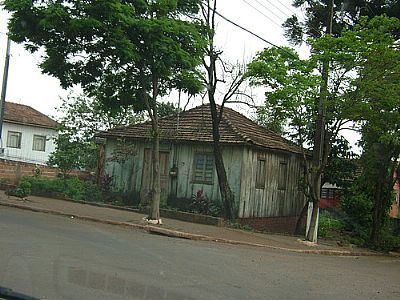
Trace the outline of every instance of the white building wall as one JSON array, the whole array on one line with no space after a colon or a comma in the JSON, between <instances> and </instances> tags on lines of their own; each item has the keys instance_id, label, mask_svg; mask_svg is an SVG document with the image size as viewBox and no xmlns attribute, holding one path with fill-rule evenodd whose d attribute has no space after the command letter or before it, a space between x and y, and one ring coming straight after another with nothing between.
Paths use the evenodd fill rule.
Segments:
<instances>
[{"instance_id":1,"label":"white building wall","mask_svg":"<svg viewBox=\"0 0 400 300\"><path fill-rule=\"evenodd\" d=\"M19 124L4 122L1 136L2 144L0 147L4 147L5 151L3 158L11 160L21 161L31 163L42 164L46 164L50 153L55 150L55 146L53 138L58 135L56 129L51 129ZM22 132L21 141L21 149L7 147L7 141L8 131ZM33 136L36 135L46 136L46 140L45 151L37 151L33 150Z\"/></svg>"}]
</instances>

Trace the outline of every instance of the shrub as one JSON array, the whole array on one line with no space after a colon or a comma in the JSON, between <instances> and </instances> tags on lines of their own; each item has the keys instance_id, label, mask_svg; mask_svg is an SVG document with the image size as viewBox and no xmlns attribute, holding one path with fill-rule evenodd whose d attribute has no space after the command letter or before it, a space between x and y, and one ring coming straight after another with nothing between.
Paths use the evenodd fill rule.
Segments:
<instances>
[{"instance_id":1,"label":"shrub","mask_svg":"<svg viewBox=\"0 0 400 300\"><path fill-rule=\"evenodd\" d=\"M208 215L210 212L211 201L204 195L202 190L198 190L196 194L192 196L190 208L191 212L195 213Z\"/></svg>"},{"instance_id":2,"label":"shrub","mask_svg":"<svg viewBox=\"0 0 400 300\"><path fill-rule=\"evenodd\" d=\"M344 224L342 220L335 218L328 213L326 212L322 212L319 218L318 233L320 237L333 237L337 235L344 228Z\"/></svg>"},{"instance_id":3,"label":"shrub","mask_svg":"<svg viewBox=\"0 0 400 300\"><path fill-rule=\"evenodd\" d=\"M7 195L13 196L21 198L24 198L31 194L31 186L30 182L21 180L17 187L9 190L7 190Z\"/></svg>"},{"instance_id":4,"label":"shrub","mask_svg":"<svg viewBox=\"0 0 400 300\"><path fill-rule=\"evenodd\" d=\"M104 201L104 197L100 189L94 183L80 180L76 177L73 176L69 177L59 177L52 179L47 179L39 177L23 177L17 187L18 188L27 184L30 186L32 193L38 193L36 194L47 193L53 193L51 192L61 193L68 198L76 200L93 201Z\"/></svg>"},{"instance_id":5,"label":"shrub","mask_svg":"<svg viewBox=\"0 0 400 300\"><path fill-rule=\"evenodd\" d=\"M189 212L190 212L218 217L222 215L223 210L222 205L221 203L216 201L212 201L205 196L202 190L200 190L192 197L191 202L189 208Z\"/></svg>"},{"instance_id":6,"label":"shrub","mask_svg":"<svg viewBox=\"0 0 400 300\"><path fill-rule=\"evenodd\" d=\"M382 235L382 238L380 244L376 247L374 247L378 250L389 251L395 251L400 250L400 235L399 235L394 232L390 230L387 230L389 231L385 231Z\"/></svg>"},{"instance_id":7,"label":"shrub","mask_svg":"<svg viewBox=\"0 0 400 300\"><path fill-rule=\"evenodd\" d=\"M251 226L247 224L242 224L234 222L229 222L228 221L227 226L234 229L238 229L248 231L254 231L254 228Z\"/></svg>"}]
</instances>

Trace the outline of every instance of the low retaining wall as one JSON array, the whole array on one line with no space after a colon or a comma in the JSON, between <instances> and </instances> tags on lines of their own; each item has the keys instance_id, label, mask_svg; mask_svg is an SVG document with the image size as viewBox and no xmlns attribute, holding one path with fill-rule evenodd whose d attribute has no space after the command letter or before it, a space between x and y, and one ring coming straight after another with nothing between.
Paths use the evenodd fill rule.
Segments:
<instances>
[{"instance_id":1,"label":"low retaining wall","mask_svg":"<svg viewBox=\"0 0 400 300\"><path fill-rule=\"evenodd\" d=\"M245 225L249 225L257 230L270 232L285 233L293 234L295 230L298 218L298 216L284 216L282 217L270 217L248 218L240 218L236 220L239 224Z\"/></svg>"},{"instance_id":2,"label":"low retaining wall","mask_svg":"<svg viewBox=\"0 0 400 300\"><path fill-rule=\"evenodd\" d=\"M61 171L57 168L49 167L47 166L28 163L9 160L4 159L0 159L0 179L10 184L16 184L22 176L32 176L39 173L41 177L46 178L55 178ZM83 179L87 178L89 176L88 172L76 171L71 171L70 175L75 175Z\"/></svg>"},{"instance_id":3,"label":"low retaining wall","mask_svg":"<svg viewBox=\"0 0 400 300\"><path fill-rule=\"evenodd\" d=\"M184 221L195 223L210 225L221 227L224 226L224 219L215 217L197 214L177 211L172 210L160 209L160 216L163 218L169 218ZM109 208L136 212L144 214L148 214L148 209L144 208L139 208L141 209L131 207L114 205L110 204L103 203L82 201L78 200L74 200L66 197L63 193L55 192L33 192L32 195L42 197L50 198L54 199L75 202L90 205ZM8 184L0 184L0 189L5 190L15 186Z\"/></svg>"},{"instance_id":4,"label":"low retaining wall","mask_svg":"<svg viewBox=\"0 0 400 300\"><path fill-rule=\"evenodd\" d=\"M212 225L220 227L224 227L224 219L222 218L214 217L210 216L191 213L164 209L160 209L160 217L175 219L179 220L184 221L202 224L208 225ZM142 208L138 211L141 213L147 214L149 212L147 208Z\"/></svg>"}]
</instances>

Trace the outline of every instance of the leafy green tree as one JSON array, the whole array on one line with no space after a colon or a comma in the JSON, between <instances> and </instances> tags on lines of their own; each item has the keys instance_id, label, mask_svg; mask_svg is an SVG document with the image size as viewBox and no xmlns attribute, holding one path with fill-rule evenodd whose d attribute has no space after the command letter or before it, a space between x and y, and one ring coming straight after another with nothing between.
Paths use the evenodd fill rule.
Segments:
<instances>
[{"instance_id":1,"label":"leafy green tree","mask_svg":"<svg viewBox=\"0 0 400 300\"><path fill-rule=\"evenodd\" d=\"M292 5L305 9L307 13L304 22L300 22L296 16L289 17L283 25L288 39L294 44L301 44L306 36L314 40L325 36L329 38L340 36L341 32L345 29L350 29L357 24L362 16L367 16L372 17L385 12L391 15L400 16L399 6L397 1L367 0L363 1L339 0L295 0ZM322 48L325 51L320 58L321 66L320 66L322 82L321 82L319 98L317 102L318 112L315 122L315 131L313 145L313 167L320 175L315 177L314 184L315 188L320 185L322 179L324 158L328 157L330 152L329 148L330 144L329 139L325 137L329 131L326 127L329 122L325 117L325 113L327 109L328 102L332 100L328 96L329 83L332 79L332 71L330 68L333 60L325 54L330 52L328 47ZM307 235L307 239L311 240L315 228L317 217L317 204L313 200L314 207L310 223L310 229ZM316 190L315 194L320 194L320 191ZM311 47L315 48L315 44Z\"/></svg>"},{"instance_id":2,"label":"leafy green tree","mask_svg":"<svg viewBox=\"0 0 400 300\"><path fill-rule=\"evenodd\" d=\"M160 104L159 102L158 115L160 118L165 117L176 114L176 113L181 112L181 109L173 104L172 102L161 102Z\"/></svg>"},{"instance_id":3,"label":"leafy green tree","mask_svg":"<svg viewBox=\"0 0 400 300\"><path fill-rule=\"evenodd\" d=\"M361 25L354 26L352 30L347 30L337 37L329 35L311 41L312 53L310 59L301 60L289 49L267 49L259 55L249 66L249 75L252 79L253 84L264 85L269 89L266 94L268 103L275 110L274 114L281 116L297 138L298 144L311 146L314 154L317 145L316 140L313 136L317 131L313 129L320 114L318 107L321 100L321 83L325 82L322 75L318 75L318 70L324 70L323 66L328 62L330 73L329 83L324 90L324 117L325 121L321 160L317 164L314 160L307 172L306 181L310 198L314 204L318 208L321 182L319 178L325 173L333 145L341 130L346 128L347 124L354 121L360 121L363 127L376 119L365 108L371 106L363 95L367 92L376 93L368 88L379 87L378 74L387 72L385 68L386 63L374 63L375 77L371 77L369 83L363 74L367 66L373 62L372 57L385 59L376 52L370 52L376 47L384 49L397 49L394 43L388 38L396 27L394 23L399 19L388 19L384 17L377 17L368 22L364 20ZM376 107L374 112L381 112L383 108ZM397 129L395 121L389 125ZM393 67L397 65L394 59L391 63ZM387 74L399 74L393 70ZM390 106L394 111L398 112L397 108ZM388 85L390 92L394 88ZM311 240L310 236L306 237Z\"/></svg>"},{"instance_id":4,"label":"leafy green tree","mask_svg":"<svg viewBox=\"0 0 400 300\"><path fill-rule=\"evenodd\" d=\"M59 167L64 175L75 169L93 170L97 164L97 147L94 140L95 133L101 130L106 130L114 127L137 123L144 119L142 113L137 113L129 107L124 107L114 108L113 110L105 109L99 101L80 95L82 96L70 96L66 99L63 99L63 103L58 109L59 114L62 116L58 118L58 127L59 135L55 138L56 150L50 155L48 165Z\"/></svg>"},{"instance_id":5,"label":"leafy green tree","mask_svg":"<svg viewBox=\"0 0 400 300\"><path fill-rule=\"evenodd\" d=\"M355 98L358 102L355 119L360 124L362 136L361 143L363 150L361 160L363 177L368 185L365 190L367 197L373 205L371 230L369 239L371 244L376 245L380 244L389 208L393 198L393 188L395 181L393 175L395 171L399 171L400 145L400 48L395 33L400 31L400 22L398 18L375 17L369 22L363 19L354 31L348 32L344 35L356 45L358 44L356 55L359 65L356 70L358 74L353 83L355 87L354 91L350 96Z\"/></svg>"},{"instance_id":6,"label":"leafy green tree","mask_svg":"<svg viewBox=\"0 0 400 300\"><path fill-rule=\"evenodd\" d=\"M330 6L333 1L332 9L334 17L332 20L332 36L339 36L343 29L347 29L357 24L360 18L364 16L371 18L384 14L390 17L395 17L400 18L400 5L398 1L388 0L299 0L293 0L293 6L305 10L305 19L301 21L296 15L293 15L286 20L283 25L287 39L294 44L302 44L308 38L319 38L323 36L329 26L330 12Z\"/></svg>"},{"instance_id":7,"label":"leafy green tree","mask_svg":"<svg viewBox=\"0 0 400 300\"><path fill-rule=\"evenodd\" d=\"M322 183L321 178L325 171L330 155L332 144L338 137L340 131L349 120L342 116L347 104L341 96L345 93L350 78L347 70L340 65L349 57L338 57L330 51L320 52L317 48L309 59L300 59L296 52L289 48L268 48L259 54L248 66L247 76L249 76L253 85L264 86L266 98L265 105L270 113L278 120L282 126L288 129L288 137L303 147L304 166L308 166L304 180L306 188L305 193L316 209L319 207L320 191ZM326 103L325 122L325 131L322 155L310 164L309 152L304 148L308 147L312 148L314 154L319 151L316 146L315 135L316 121L320 113L318 108L321 94L321 86L324 82L321 72L321 67L326 61L330 61L331 67L336 73L323 95L330 100ZM316 224L316 214L314 210L312 225L307 238L313 240L312 232ZM307 212L305 206L303 213Z\"/></svg>"},{"instance_id":8,"label":"leafy green tree","mask_svg":"<svg viewBox=\"0 0 400 300\"><path fill-rule=\"evenodd\" d=\"M47 164L51 166L58 167L65 178L68 173L75 169L83 169L90 170L94 168L96 163L96 152L97 148L95 144L90 142L83 142L71 135L71 132L63 132L58 135L55 139L56 148L54 152L50 154Z\"/></svg>"},{"instance_id":9,"label":"leafy green tree","mask_svg":"<svg viewBox=\"0 0 400 300\"><path fill-rule=\"evenodd\" d=\"M152 192L152 200L149 219L159 220L160 184L159 153L158 98L173 88L177 77L194 70L201 61L204 45L201 25L190 18L199 11L200 0L190 0L186 1L170 0L147 1L139 0L124 0L48 1L4 0L4 7L12 13L9 24L11 38L17 42L24 43L27 49L33 52L41 48L45 51L40 66L43 72L58 78L64 88L79 84L88 96L98 99L107 107L112 108L129 105L136 111L146 110L152 124L153 155L152 160L153 169Z\"/></svg>"},{"instance_id":10,"label":"leafy green tree","mask_svg":"<svg viewBox=\"0 0 400 300\"><path fill-rule=\"evenodd\" d=\"M356 177L357 171L359 168L359 158L351 149L349 142L340 135L332 144L331 151L328 160L326 169L323 175L322 184L328 182L342 188L342 192L345 192L352 187L351 186Z\"/></svg>"}]
</instances>

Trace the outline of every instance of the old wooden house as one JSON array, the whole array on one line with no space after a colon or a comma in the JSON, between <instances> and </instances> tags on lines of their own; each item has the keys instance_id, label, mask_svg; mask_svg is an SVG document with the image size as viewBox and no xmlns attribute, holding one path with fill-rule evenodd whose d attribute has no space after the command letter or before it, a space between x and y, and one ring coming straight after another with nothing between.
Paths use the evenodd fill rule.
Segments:
<instances>
[{"instance_id":1,"label":"old wooden house","mask_svg":"<svg viewBox=\"0 0 400 300\"><path fill-rule=\"evenodd\" d=\"M230 186L234 194L239 217L242 223L246 223L271 230L291 231L305 202L305 198L300 185L302 174L302 157L300 148L282 137L260 126L233 109L225 108L220 126L224 162ZM181 113L160 119L159 124L161 131L160 159L162 198L189 201L198 191L202 191L205 196L214 201L220 201L220 196L217 177L215 170L212 143L212 134L209 105L203 105ZM111 176L114 188L121 191L129 191L136 197L143 199L148 198L151 181L151 143L150 136L151 126L150 121L121 128L116 128L97 134L106 139L104 150L105 155L104 172Z\"/></svg>"}]
</instances>

